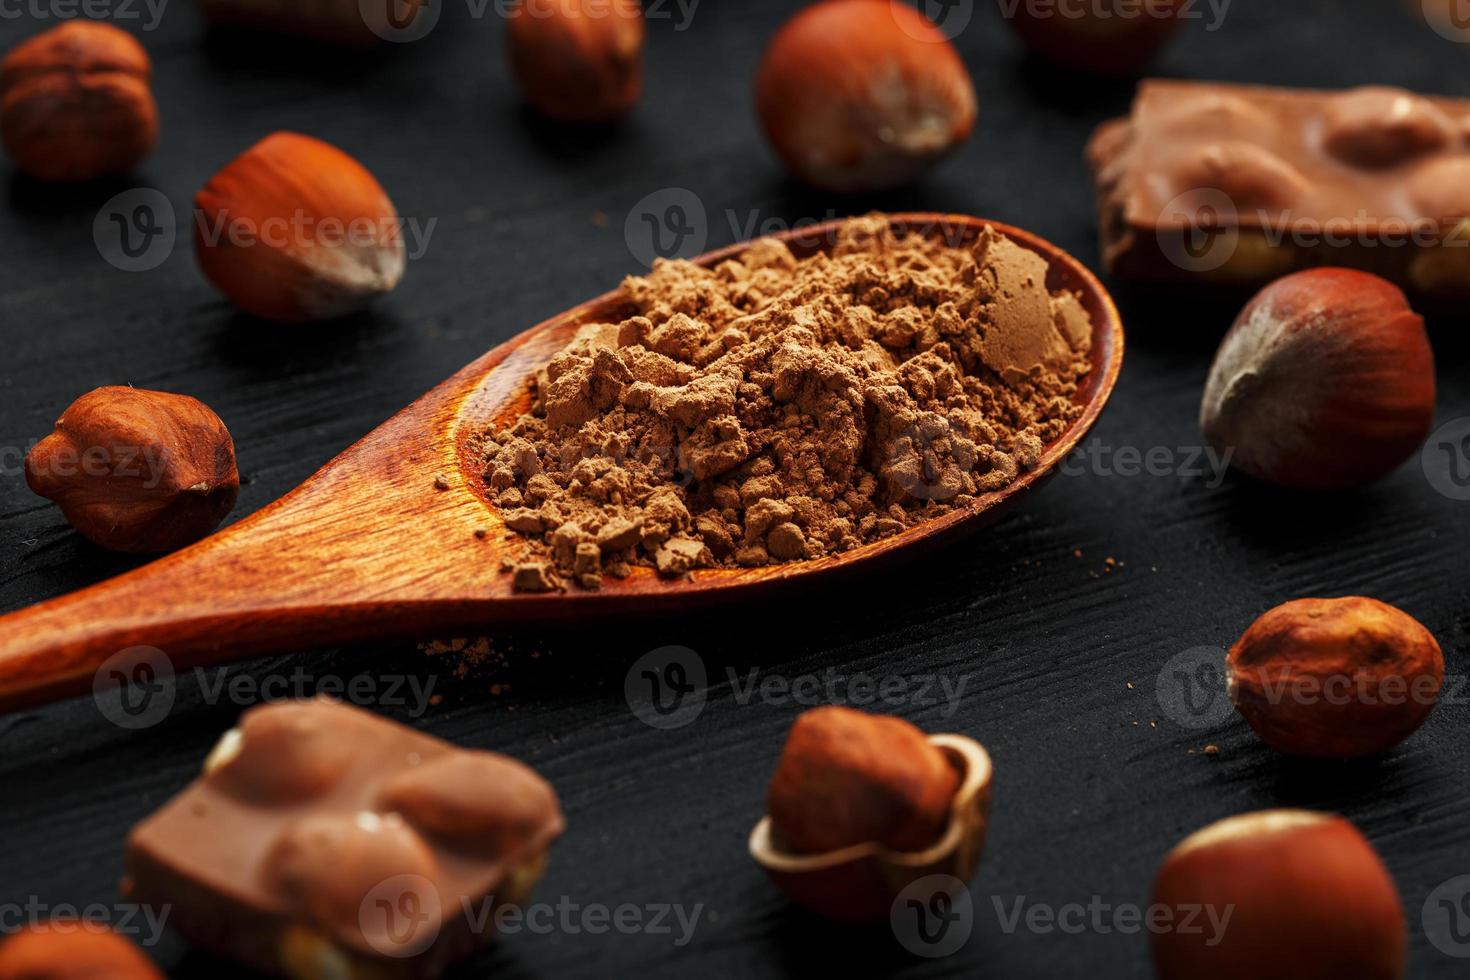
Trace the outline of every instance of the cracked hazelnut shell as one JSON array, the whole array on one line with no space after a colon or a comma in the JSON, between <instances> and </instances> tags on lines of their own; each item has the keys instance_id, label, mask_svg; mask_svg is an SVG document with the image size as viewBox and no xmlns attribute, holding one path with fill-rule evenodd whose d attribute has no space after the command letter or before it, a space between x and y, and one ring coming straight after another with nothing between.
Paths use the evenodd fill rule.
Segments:
<instances>
[{"instance_id":1,"label":"cracked hazelnut shell","mask_svg":"<svg viewBox=\"0 0 1470 980\"><path fill-rule=\"evenodd\" d=\"M637 0L521 0L510 11L505 25L511 69L528 103L545 116L565 123L608 123L626 114L638 101L642 87L645 23Z\"/></svg>"},{"instance_id":2,"label":"cracked hazelnut shell","mask_svg":"<svg viewBox=\"0 0 1470 980\"><path fill-rule=\"evenodd\" d=\"M1277 606L1257 619L1232 647L1227 658L1228 691L1234 705L1262 740L1284 754L1309 757L1355 758L1386 753L1416 731L1432 712L1443 684L1445 667L1441 648L1431 633L1413 617L1390 605L1363 596L1332 599L1300 599Z\"/></svg>"},{"instance_id":3,"label":"cracked hazelnut shell","mask_svg":"<svg viewBox=\"0 0 1470 980\"><path fill-rule=\"evenodd\" d=\"M856 192L886 189L909 183L970 135L976 116L975 89L963 62L941 30L913 7L895 0L824 0L797 13L773 38L759 67L755 87L757 112L766 135L779 156L794 174L816 187L837 192Z\"/></svg>"},{"instance_id":4,"label":"cracked hazelnut shell","mask_svg":"<svg viewBox=\"0 0 1470 980\"><path fill-rule=\"evenodd\" d=\"M1195 913L1194 928L1150 930L1158 980L1402 980L1406 967L1406 932L1403 912L1395 884L1374 849L1352 824L1340 817L1306 811L1274 810L1247 814L1223 820L1188 837L1165 858L1155 880L1151 906L1171 910L1179 920L1191 910L1214 909L1216 917L1230 916L1221 930L1211 926L1202 912Z\"/></svg>"},{"instance_id":5,"label":"cracked hazelnut shell","mask_svg":"<svg viewBox=\"0 0 1470 980\"><path fill-rule=\"evenodd\" d=\"M385 191L369 171L351 156L323 141L295 133L277 132L263 139L216 173L196 196L195 247L200 266L211 282L240 308L256 316L283 323L324 320L356 312L396 287L405 270L406 254L399 217Z\"/></svg>"},{"instance_id":6,"label":"cracked hazelnut shell","mask_svg":"<svg viewBox=\"0 0 1470 980\"><path fill-rule=\"evenodd\" d=\"M72 20L32 38L13 49L0 65L0 131L7 151L20 169L42 181L75 182L128 171L151 153L158 136L158 111L150 89L151 63L142 46L128 32L96 21Z\"/></svg>"},{"instance_id":7,"label":"cracked hazelnut shell","mask_svg":"<svg viewBox=\"0 0 1470 980\"><path fill-rule=\"evenodd\" d=\"M56 422L54 431L30 450L26 463L27 483L34 492L55 502L77 531L105 549L152 554L177 549L210 534L233 508L239 487L233 444L221 419L204 404L189 396L124 387L102 387L78 398Z\"/></svg>"},{"instance_id":8,"label":"cracked hazelnut shell","mask_svg":"<svg viewBox=\"0 0 1470 980\"><path fill-rule=\"evenodd\" d=\"M1204 392L1199 423L1206 439L1241 471L1267 482L1299 490L1337 490L1355 487L1385 476L1418 452L1433 423L1436 391L1433 355L1422 319L1395 285L1369 273L1339 268L1320 268L1290 275L1266 287L1246 306L1218 349Z\"/></svg>"}]
</instances>

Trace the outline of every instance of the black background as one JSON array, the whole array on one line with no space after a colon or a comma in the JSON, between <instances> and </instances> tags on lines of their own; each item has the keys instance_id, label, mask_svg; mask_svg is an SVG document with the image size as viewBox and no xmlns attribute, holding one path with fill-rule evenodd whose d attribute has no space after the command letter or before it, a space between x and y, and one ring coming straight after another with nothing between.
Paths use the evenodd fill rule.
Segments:
<instances>
[{"instance_id":1,"label":"black background","mask_svg":"<svg viewBox=\"0 0 1470 980\"><path fill-rule=\"evenodd\" d=\"M692 942L677 949L668 935L523 934L505 937L455 976L734 975L810 971L980 977L1138 976L1147 973L1147 937L1089 929L1077 935L1002 929L993 904L1144 903L1159 857L1184 834L1228 814L1281 805L1336 809L1354 819L1383 854L1404 895L1415 977L1463 976L1463 965L1433 949L1419 923L1427 893L1470 868L1466 692L1446 699L1421 732L1385 760L1358 765L1291 764L1259 745L1239 720L1200 730L1171 721L1155 692L1161 668L1181 650L1226 646L1267 606L1302 595L1369 594L1403 606L1441 638L1452 676L1466 673L1468 505L1435 492L1417 460L1377 486L1350 495L1302 498L1211 475L1123 476L1100 464L1057 479L1019 515L933 560L880 574L841 592L681 619L638 619L491 633L503 660L464 666L404 644L267 659L230 671L256 678L414 675L444 697L420 718L405 704L377 708L462 745L495 748L531 763L556 785L570 822L538 894L549 902L703 905ZM233 433L245 482L236 518L276 498L427 388L499 341L638 270L623 223L640 198L669 187L689 188L704 204L709 247L790 222L870 209L935 209L991 216L1041 233L1095 265L1091 189L1081 150L1095 123L1126 110L1132 86L1064 76L1028 59L987 0L956 41L977 82L981 117L973 139L917 188L868 200L829 199L789 182L762 142L751 112L750 82L763 45L795 2L703 0L685 31L669 15L650 22L646 98L624 126L588 135L545 125L524 111L505 71L499 18L474 18L455 0L427 40L354 54L209 32L186 0L173 0L156 31L127 20L153 56L164 131L157 152L131 179L54 190L7 173L0 211L0 447L0 608L14 609L105 578L134 564L90 547L24 485L18 458L77 394L118 382L197 395L222 415ZM791 676L837 671L968 677L957 713L935 703L886 706L930 730L961 730L988 745L997 766L993 831L976 881L974 934L961 952L941 961L910 958L885 931L832 929L786 904L744 851L786 728L801 704L739 701L726 670ZM186 237L157 270L129 274L104 263L92 239L93 217L115 192L154 186L186 217L194 190L235 154L274 129L302 130L345 148L375 172L405 216L438 224L398 290L370 315L330 327L273 327L235 313L198 274ZM212 742L253 699L212 698L189 676L166 723L135 732L110 725L89 698L0 719L0 886L11 903L115 903L125 831L189 781ZM1383 0L1236 0L1217 32L1192 22L1154 67L1162 75L1331 87L1377 82L1470 96L1470 49L1434 34L1416 10ZM1095 437L1105 447L1166 448L1181 463L1198 443L1195 415L1209 357L1238 304L1119 291L1130 340L1121 382ZM714 684L701 716L676 732L645 727L624 703L623 676L639 654L670 643L697 650ZM1442 423L1465 414L1470 381L1462 323L1435 321ZM149 952L177 976L219 976L223 967L169 938ZM30 16L0 22L5 47L43 27Z\"/></svg>"}]
</instances>

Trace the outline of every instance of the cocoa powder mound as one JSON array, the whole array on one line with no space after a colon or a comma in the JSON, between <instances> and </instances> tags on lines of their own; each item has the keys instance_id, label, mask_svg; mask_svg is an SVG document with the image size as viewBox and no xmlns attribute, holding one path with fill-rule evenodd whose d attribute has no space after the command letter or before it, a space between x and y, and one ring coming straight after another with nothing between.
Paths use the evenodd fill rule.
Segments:
<instances>
[{"instance_id":1,"label":"cocoa powder mound","mask_svg":"<svg viewBox=\"0 0 1470 980\"><path fill-rule=\"evenodd\" d=\"M1089 366L1090 321L1077 296L1046 290L1047 261L988 228L971 248L956 248L917 235L897 237L883 215L843 222L829 252L798 261L783 243L767 238L710 270L682 261L657 261L648 276L628 278L621 288L638 313L623 322L585 325L537 378L534 411L486 438L486 480L508 528L528 539L526 559L505 564L519 590L553 590L568 578L589 589L640 564L672 576L709 566L753 566L821 557L892 535L1009 485L1081 414L1072 397Z\"/></svg>"}]
</instances>

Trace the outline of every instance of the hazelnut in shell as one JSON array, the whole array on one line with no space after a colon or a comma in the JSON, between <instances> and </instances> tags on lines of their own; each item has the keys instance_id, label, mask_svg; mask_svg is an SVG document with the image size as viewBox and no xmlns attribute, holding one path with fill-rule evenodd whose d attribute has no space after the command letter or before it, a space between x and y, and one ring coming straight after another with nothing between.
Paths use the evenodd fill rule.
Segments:
<instances>
[{"instance_id":1,"label":"hazelnut in shell","mask_svg":"<svg viewBox=\"0 0 1470 980\"><path fill-rule=\"evenodd\" d=\"M508 14L506 27L511 69L529 105L549 118L568 123L607 123L625 115L636 103L641 93L643 68L644 20L637 0L519 0Z\"/></svg>"},{"instance_id":2,"label":"hazelnut in shell","mask_svg":"<svg viewBox=\"0 0 1470 980\"><path fill-rule=\"evenodd\" d=\"M1261 739L1284 754L1308 757L1355 758L1385 753L1413 734L1431 714L1443 685L1445 666L1440 646L1427 628L1399 609L1371 598L1347 597L1335 599L1299 599L1276 607L1258 618L1232 647L1227 658L1228 691L1233 703Z\"/></svg>"},{"instance_id":3,"label":"hazelnut in shell","mask_svg":"<svg viewBox=\"0 0 1470 980\"><path fill-rule=\"evenodd\" d=\"M0 942L0 980L163 980L163 975L142 951L126 938L89 921L52 920L28 926Z\"/></svg>"},{"instance_id":4,"label":"hazelnut in shell","mask_svg":"<svg viewBox=\"0 0 1470 980\"><path fill-rule=\"evenodd\" d=\"M398 285L406 267L406 255L399 216L384 190L369 171L348 154L318 139L279 131L263 139L215 174L196 196L195 246L199 264L210 281L240 308L258 317L279 322L302 322L330 319L360 310Z\"/></svg>"},{"instance_id":5,"label":"hazelnut in shell","mask_svg":"<svg viewBox=\"0 0 1470 980\"><path fill-rule=\"evenodd\" d=\"M1139 73L1178 30L1187 0L1091 0L1086 4L1029 0L1001 0L1002 13L1027 46L1035 53L1064 68L1108 76L1123 76Z\"/></svg>"},{"instance_id":6,"label":"hazelnut in shell","mask_svg":"<svg viewBox=\"0 0 1470 980\"><path fill-rule=\"evenodd\" d=\"M200 539L218 527L234 505L240 485L232 441L221 419L204 404L188 396L112 385L97 389L76 400L57 421L53 432L34 446L26 459L26 480L34 492L55 502L76 530L103 548L125 552L156 553L175 550Z\"/></svg>"},{"instance_id":7,"label":"hazelnut in shell","mask_svg":"<svg viewBox=\"0 0 1470 980\"><path fill-rule=\"evenodd\" d=\"M158 111L150 88L151 62L139 42L122 29L94 21L73 20L37 35L12 50L0 65L0 129L7 151L21 170L41 180L77 182L129 171L152 151L159 133Z\"/></svg>"},{"instance_id":8,"label":"hazelnut in shell","mask_svg":"<svg viewBox=\"0 0 1470 980\"><path fill-rule=\"evenodd\" d=\"M1416 453L1431 429L1436 391L1433 355L1421 317L1411 309L1401 289L1366 272L1337 268L1320 268L1290 275L1266 287L1246 306L1218 349L1204 392L1199 421L1206 440L1242 471L1261 480L1294 489L1328 491L1355 487L1383 477Z\"/></svg>"},{"instance_id":9,"label":"hazelnut in shell","mask_svg":"<svg viewBox=\"0 0 1470 980\"><path fill-rule=\"evenodd\" d=\"M899 892L922 877L943 874L962 881L970 878L978 864L988 824L991 763L984 749L971 739L952 735L925 736L904 720L828 706L804 713L794 724L768 793L768 814L752 831L748 849L789 898L830 919L861 924L886 919Z\"/></svg>"},{"instance_id":10,"label":"hazelnut in shell","mask_svg":"<svg viewBox=\"0 0 1470 980\"><path fill-rule=\"evenodd\" d=\"M755 87L757 115L772 146L794 175L819 188L841 193L888 189L909 183L970 135L976 118L976 95L968 70L943 32L915 8L897 0L824 0L797 13L773 38L759 67Z\"/></svg>"},{"instance_id":11,"label":"hazelnut in shell","mask_svg":"<svg viewBox=\"0 0 1470 980\"><path fill-rule=\"evenodd\" d=\"M1155 967L1160 980L1398 980L1405 976L1407 943L1403 911L1395 885L1374 849L1352 824L1339 817L1306 811L1278 810L1247 814L1223 820L1186 838L1164 860L1153 885L1152 908L1169 910L1179 918L1194 909L1196 922L1217 922L1220 926L1151 930Z\"/></svg>"}]
</instances>

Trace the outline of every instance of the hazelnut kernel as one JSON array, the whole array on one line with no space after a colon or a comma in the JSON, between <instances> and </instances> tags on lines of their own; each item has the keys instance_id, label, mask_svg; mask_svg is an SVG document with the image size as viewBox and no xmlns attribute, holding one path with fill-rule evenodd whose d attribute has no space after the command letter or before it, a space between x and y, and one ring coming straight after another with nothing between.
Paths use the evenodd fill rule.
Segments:
<instances>
[{"instance_id":1,"label":"hazelnut kernel","mask_svg":"<svg viewBox=\"0 0 1470 980\"><path fill-rule=\"evenodd\" d=\"M1337 599L1301 599L1280 605L1259 617L1234 645L1227 658L1229 695L1235 705L1261 739L1281 752L1298 756L1351 758L1385 753L1415 732L1433 710L1444 680L1444 658L1436 639L1416 620L1397 608L1369 598L1348 597Z\"/></svg>"},{"instance_id":2,"label":"hazelnut kernel","mask_svg":"<svg viewBox=\"0 0 1470 980\"><path fill-rule=\"evenodd\" d=\"M52 181L83 181L130 170L150 153L158 136L158 112L150 89L151 63L142 46L124 30L94 21L74 20L37 35L13 49L0 65L0 130L7 150L19 168L37 179Z\"/></svg>"},{"instance_id":3,"label":"hazelnut kernel","mask_svg":"<svg viewBox=\"0 0 1470 980\"><path fill-rule=\"evenodd\" d=\"M799 853L818 853L874 841L894 851L918 851L936 842L948 824L950 808L960 777L943 752L918 729L902 719L833 706L813 709L800 715L792 726L768 792L768 809L774 830L786 848Z\"/></svg>"},{"instance_id":4,"label":"hazelnut kernel","mask_svg":"<svg viewBox=\"0 0 1470 980\"><path fill-rule=\"evenodd\" d=\"M74 529L102 547L125 552L167 552L190 544L213 531L234 506L239 487L233 444L221 419L204 404L188 396L124 387L102 387L83 396L66 409L52 433L31 449L26 462L27 482L34 492L57 503Z\"/></svg>"}]
</instances>

